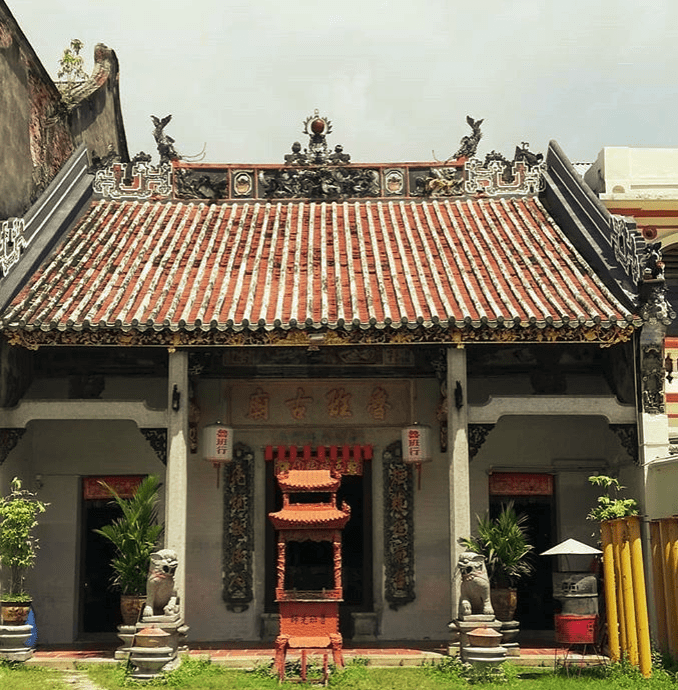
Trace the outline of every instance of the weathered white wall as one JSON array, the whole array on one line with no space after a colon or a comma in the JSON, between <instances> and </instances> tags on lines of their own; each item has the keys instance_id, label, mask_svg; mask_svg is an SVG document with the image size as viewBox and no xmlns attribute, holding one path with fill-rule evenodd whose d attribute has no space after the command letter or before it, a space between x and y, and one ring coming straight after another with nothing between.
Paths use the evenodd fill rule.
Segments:
<instances>
[{"instance_id":1,"label":"weathered white wall","mask_svg":"<svg viewBox=\"0 0 678 690\"><path fill-rule=\"evenodd\" d=\"M43 486L38 490L38 497L51 505L42 516L37 531L40 543L36 566L27 577L27 587L33 596L41 645L73 642L78 632L78 607L81 594L79 561L81 544L80 512L82 501L81 477L92 475L156 473L163 478L165 468L133 422L123 421L41 421L29 422L25 434L0 469L0 484L3 494L7 492L9 483L14 476L19 476L27 488L37 490L35 476L40 475ZM160 515L165 512L161 504Z\"/></svg>"},{"instance_id":2,"label":"weathered white wall","mask_svg":"<svg viewBox=\"0 0 678 690\"><path fill-rule=\"evenodd\" d=\"M383 604L383 499L381 495L381 456L386 447L400 438L402 423L378 425L357 412L348 422L331 422L325 427L313 427L291 422L287 411L272 407L270 420L264 427L244 428L234 425L236 440L251 447L255 454L255 535L262 535L265 527L264 451L265 445L344 444L372 444L374 448L373 472L373 558L375 611L379 614L381 638L402 639L415 637L446 638L449 619L449 543L447 519L449 509L446 460L434 443L434 461L424 466L421 491L415 490L415 556L416 600L394 612ZM216 488L216 473L212 466L195 456L189 467L189 523L187 583L187 621L191 627L191 640L239 639L254 640L260 637L261 615L264 610L264 540L260 537L255 540L254 574L255 600L247 611L240 613L228 612L221 596L221 568L223 525L223 492ZM201 381L197 391L198 403L201 409L201 425L212 423L218 418L225 422L237 414L228 408L241 409L257 384L274 391L276 385L263 382L223 382L220 390L217 381ZM435 409L440 396L436 381L420 380L414 385L412 396L415 421L433 423ZM359 388L374 387L374 382L344 380L341 385L359 397ZM281 389L292 395L298 385L309 388L309 381L285 381ZM399 402L409 408L410 401L406 399Z\"/></svg>"},{"instance_id":3,"label":"weathered white wall","mask_svg":"<svg viewBox=\"0 0 678 690\"><path fill-rule=\"evenodd\" d=\"M555 505L557 513L557 531L554 544L571 537L593 546L598 541L596 524L586 520L586 515L595 504L600 489L589 484L588 477L595 473L615 475L628 489L625 494L640 501L642 497L638 482L643 478L640 468L635 466L604 418L600 417L506 416L500 419L471 463L471 501L473 514L483 515L489 508L489 498L487 486L488 474L492 471L518 471L555 473Z\"/></svg>"}]
</instances>

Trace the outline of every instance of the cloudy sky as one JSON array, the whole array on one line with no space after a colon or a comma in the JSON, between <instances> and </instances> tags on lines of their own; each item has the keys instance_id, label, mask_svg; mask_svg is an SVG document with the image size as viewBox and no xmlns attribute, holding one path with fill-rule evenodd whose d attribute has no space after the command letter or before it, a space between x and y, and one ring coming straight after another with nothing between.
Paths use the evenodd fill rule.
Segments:
<instances>
[{"instance_id":1,"label":"cloudy sky","mask_svg":"<svg viewBox=\"0 0 678 690\"><path fill-rule=\"evenodd\" d=\"M206 147L206 162L279 162L296 139L306 143L301 132L303 120L317 108L334 123L329 144L341 143L355 162L446 159L468 131L465 115L484 119L479 157L494 148L511 158L516 144L527 140L534 151L545 151L550 139L556 139L573 161L593 160L602 146L678 147L678 2L671 0L254 0L5 0L51 76L55 76L62 51L74 37L85 42L86 68L91 68L94 45L101 41L116 51L121 65L121 93L130 154L143 150L155 154L150 115L174 115L166 132L174 138L179 152L191 156Z\"/></svg>"}]
</instances>

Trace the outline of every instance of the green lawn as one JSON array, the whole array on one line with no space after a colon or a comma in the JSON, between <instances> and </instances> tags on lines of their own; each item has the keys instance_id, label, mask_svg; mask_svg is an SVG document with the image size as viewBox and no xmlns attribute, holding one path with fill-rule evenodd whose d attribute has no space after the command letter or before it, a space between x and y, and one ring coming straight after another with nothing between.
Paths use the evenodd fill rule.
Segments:
<instances>
[{"instance_id":1,"label":"green lawn","mask_svg":"<svg viewBox=\"0 0 678 690\"><path fill-rule=\"evenodd\" d=\"M360 663L354 663L330 675L329 687L338 690L457 690L474 687L486 689L555 690L634 690L638 688L649 690L678 690L678 678L673 674L658 668L650 679L644 679L635 671L616 666L587 669L570 668L567 672L563 669L518 667L507 663L501 676L492 680L475 676L462 668L458 662L446 659L440 667L371 668ZM105 690L148 687L183 688L187 690L292 690L311 686L288 682L281 685L265 668L252 672L227 669L217 664L192 659L184 661L179 669L159 680L141 685L127 678L124 665L83 665L92 681ZM65 683L59 671L33 666L0 664L0 690L66 690L74 685Z\"/></svg>"},{"instance_id":2,"label":"green lawn","mask_svg":"<svg viewBox=\"0 0 678 690\"><path fill-rule=\"evenodd\" d=\"M29 666L22 664L10 664L0 663L0 690L65 690L73 685L67 685L61 678L61 674L57 671L41 667Z\"/></svg>"},{"instance_id":3,"label":"green lawn","mask_svg":"<svg viewBox=\"0 0 678 690\"><path fill-rule=\"evenodd\" d=\"M440 667L372 668L356 663L331 674L329 686L338 690L451 690L468 688L472 685L490 690L494 688L532 690L594 690L598 689L623 690L639 688L650 690L678 690L678 682L674 676L660 669L656 671L651 679L643 679L637 672L617 666L592 669L572 669L555 671L549 668L526 668L506 664L502 677L492 680L477 677L465 671L455 662L449 662ZM177 687L189 690L289 690L306 686L286 681L282 685L264 669L254 672L231 670L205 661L189 660L159 683L154 682L145 686ZM125 679L124 667L86 666L91 680L107 690L116 690L140 686Z\"/></svg>"}]
</instances>

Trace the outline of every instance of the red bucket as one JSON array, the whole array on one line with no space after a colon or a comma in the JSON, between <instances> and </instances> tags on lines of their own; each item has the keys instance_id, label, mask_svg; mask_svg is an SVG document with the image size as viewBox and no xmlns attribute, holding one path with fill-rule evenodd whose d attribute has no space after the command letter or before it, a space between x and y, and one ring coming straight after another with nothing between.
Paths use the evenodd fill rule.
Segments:
<instances>
[{"instance_id":1,"label":"red bucket","mask_svg":"<svg viewBox=\"0 0 678 690\"><path fill-rule=\"evenodd\" d=\"M595 641L596 624L598 615L579 615L555 614L555 636L556 642L564 644L593 644Z\"/></svg>"}]
</instances>

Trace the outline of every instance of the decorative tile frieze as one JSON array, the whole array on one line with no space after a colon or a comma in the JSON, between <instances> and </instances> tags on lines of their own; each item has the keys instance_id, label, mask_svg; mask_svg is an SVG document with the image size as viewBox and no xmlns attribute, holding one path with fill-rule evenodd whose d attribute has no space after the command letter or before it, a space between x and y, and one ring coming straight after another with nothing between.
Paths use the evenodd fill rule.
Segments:
<instances>
[{"instance_id":1,"label":"decorative tile frieze","mask_svg":"<svg viewBox=\"0 0 678 690\"><path fill-rule=\"evenodd\" d=\"M524 161L514 161L512 168L512 182L507 182L504 175L505 167L501 161L490 161L486 167L479 159L471 159L465 164L466 180L464 186L465 193L470 195L483 194L491 196L507 194L536 194L544 189L545 181L542 172L545 168L545 164L539 164L531 167Z\"/></svg>"},{"instance_id":2,"label":"decorative tile frieze","mask_svg":"<svg viewBox=\"0 0 678 690\"><path fill-rule=\"evenodd\" d=\"M6 277L11 269L19 260L28 243L24 237L25 227L25 223L23 218L11 218L0 223L0 278Z\"/></svg>"},{"instance_id":3,"label":"decorative tile frieze","mask_svg":"<svg viewBox=\"0 0 678 690\"><path fill-rule=\"evenodd\" d=\"M5 461L11 451L15 448L19 441L26 432L26 428L0 428L0 465Z\"/></svg>"},{"instance_id":4,"label":"decorative tile frieze","mask_svg":"<svg viewBox=\"0 0 678 690\"><path fill-rule=\"evenodd\" d=\"M552 343L561 342L599 344L602 348L629 341L636 330L634 324L625 324L606 327L601 325L585 326L540 327L536 326L492 327L482 325L478 326L450 327L437 325L429 327L418 326L411 328L375 327L325 331L324 346L372 345L429 343L454 344L481 342L516 343ZM215 345L228 346L284 345L308 348L310 341L308 331L293 329L276 329L208 330L180 331L131 328L84 329L80 331L58 330L55 326L54 330L13 330L6 328L3 334L11 344L35 350L44 345L164 346L171 350L180 347Z\"/></svg>"},{"instance_id":5,"label":"decorative tile frieze","mask_svg":"<svg viewBox=\"0 0 678 690\"><path fill-rule=\"evenodd\" d=\"M402 461L401 441L396 441L388 446L383 453L384 491L384 536L385 598L390 608L395 610L415 600L414 557L414 484L412 467Z\"/></svg>"},{"instance_id":6,"label":"decorative tile frieze","mask_svg":"<svg viewBox=\"0 0 678 690\"><path fill-rule=\"evenodd\" d=\"M167 464L167 428L140 428L140 431L149 443L159 460L165 465Z\"/></svg>"},{"instance_id":7,"label":"decorative tile frieze","mask_svg":"<svg viewBox=\"0 0 678 690\"><path fill-rule=\"evenodd\" d=\"M251 448L241 443L236 443L234 449L234 460L223 467L223 547L222 596L228 610L236 612L246 611L253 598L254 514L254 454Z\"/></svg>"},{"instance_id":8,"label":"decorative tile frieze","mask_svg":"<svg viewBox=\"0 0 678 690\"><path fill-rule=\"evenodd\" d=\"M172 194L172 168L170 164L165 164L154 166L147 162L141 161L130 166L120 163L114 163L107 168L96 171L93 186L94 193L115 200L140 200L169 198Z\"/></svg>"}]
</instances>

